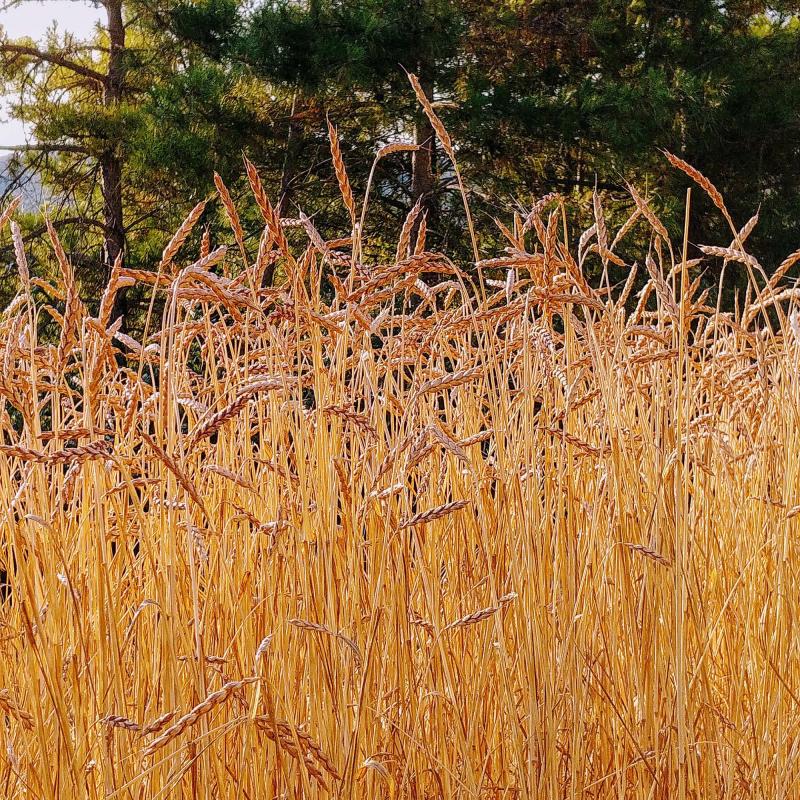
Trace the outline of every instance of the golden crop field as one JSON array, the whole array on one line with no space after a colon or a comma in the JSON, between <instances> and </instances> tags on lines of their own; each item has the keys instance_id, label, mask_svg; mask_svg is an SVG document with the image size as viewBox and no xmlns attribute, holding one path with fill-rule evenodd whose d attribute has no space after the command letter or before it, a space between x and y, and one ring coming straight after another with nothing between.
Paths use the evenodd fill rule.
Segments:
<instances>
[{"instance_id":1,"label":"golden crop field","mask_svg":"<svg viewBox=\"0 0 800 800\"><path fill-rule=\"evenodd\" d=\"M767 282L744 246L755 221L732 231L729 247L707 248L707 261L689 263L642 196L633 190L636 211L620 230L609 230L597 197L594 224L578 241L565 241L565 201L545 196L525 217L508 215L505 252L479 263L474 279L427 245L418 207L403 226L394 263L370 264L361 256L366 202L357 209L333 134L333 160L354 230L327 242L307 217L279 221L251 164L247 172L265 224L258 255L249 252L235 207L221 179L216 182L232 228L232 250L204 241L198 256L186 244L203 204L190 214L152 273L116 266L95 318L80 301L73 270L51 230L58 282L30 276L12 205L2 216L17 242L19 293L0 319L0 569L0 795L9 798L475 798L789 798L798 796L800 725L797 574L800 501L800 323L792 308L799 294L784 277L800 253L789 257ZM652 238L648 258L623 286L591 285L583 275L586 258L617 264L619 244L633 231ZM732 314L709 305L694 278L703 266L721 273L734 260L751 272L751 290ZM110 318L115 292L136 282L149 284L165 311L149 313L144 336L135 341ZM673 158L706 191L724 217L725 203L703 177ZM36 338L45 318L57 321L61 338ZM261 289L261 273L276 263L277 286Z\"/></svg>"}]
</instances>

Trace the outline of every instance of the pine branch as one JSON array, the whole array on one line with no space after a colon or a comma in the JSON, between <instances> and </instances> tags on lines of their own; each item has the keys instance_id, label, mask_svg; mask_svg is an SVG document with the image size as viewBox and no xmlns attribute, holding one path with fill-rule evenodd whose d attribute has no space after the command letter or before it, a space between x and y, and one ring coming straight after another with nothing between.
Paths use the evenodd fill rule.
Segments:
<instances>
[{"instance_id":1,"label":"pine branch","mask_svg":"<svg viewBox=\"0 0 800 800\"><path fill-rule=\"evenodd\" d=\"M92 155L89 150L79 145L51 143L11 145L0 145L0 151L21 152L41 152L50 153L61 152L76 153L86 155Z\"/></svg>"},{"instance_id":2,"label":"pine branch","mask_svg":"<svg viewBox=\"0 0 800 800\"><path fill-rule=\"evenodd\" d=\"M95 70L56 53L45 51L30 46L1 42L0 47L0 54L7 55L18 55L30 57L39 61L62 67L104 86L107 82L107 76Z\"/></svg>"}]
</instances>

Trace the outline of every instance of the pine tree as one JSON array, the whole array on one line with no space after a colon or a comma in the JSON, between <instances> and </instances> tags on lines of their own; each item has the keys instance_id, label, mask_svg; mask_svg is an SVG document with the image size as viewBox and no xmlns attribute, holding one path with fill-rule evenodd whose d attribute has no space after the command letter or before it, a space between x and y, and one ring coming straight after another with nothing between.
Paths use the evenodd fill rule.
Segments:
<instances>
[{"instance_id":1,"label":"pine tree","mask_svg":"<svg viewBox=\"0 0 800 800\"><path fill-rule=\"evenodd\" d=\"M43 49L30 40L0 41L0 75L6 92L17 98L13 108L15 114L30 124L35 142L16 148L31 160L44 179L58 208L56 224L99 235L102 248L100 259L107 273L114 261L124 253L126 240L123 160L130 119L126 105L132 90L127 74L127 49L122 0L103 0L105 19L102 30L90 41L79 42L69 35L59 38L53 33Z\"/></svg>"}]
</instances>

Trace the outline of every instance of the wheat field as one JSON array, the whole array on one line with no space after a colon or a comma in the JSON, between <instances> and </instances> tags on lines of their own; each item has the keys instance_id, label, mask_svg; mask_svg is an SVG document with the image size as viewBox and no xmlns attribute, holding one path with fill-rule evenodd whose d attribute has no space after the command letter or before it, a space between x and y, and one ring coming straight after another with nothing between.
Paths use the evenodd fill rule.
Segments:
<instances>
[{"instance_id":1,"label":"wheat field","mask_svg":"<svg viewBox=\"0 0 800 800\"><path fill-rule=\"evenodd\" d=\"M115 267L96 317L82 304L73 269L51 228L56 281L30 275L12 203L0 221L16 245L20 291L0 319L0 567L4 576L0 601L0 793L7 798L636 798L796 798L800 741L797 580L800 491L797 292L785 278L800 252L788 257L767 282L745 246L755 218L700 260L686 260L686 242L673 242L645 198L631 188L634 212L620 230L609 230L600 197L594 197L594 224L576 242L566 240L566 201L551 195L506 221L504 250L469 274L426 246L425 222L418 206L403 225L393 263L368 263L364 232L367 200L358 208L331 128L334 167L353 226L341 239L325 240L309 218L278 220L252 164L245 165L265 226L255 254L222 179L216 185L231 226L231 250L203 239L199 256L188 247L204 206L195 207L152 272ZM651 238L647 262L622 285L591 285L584 276L588 261L625 266L617 251L632 231ZM722 278L729 261L750 272L751 288L732 314L710 305L695 276L706 267ZM155 297L140 341L122 332L111 314L117 291L144 283ZM723 200L703 176L671 156L729 218ZM44 320L55 320L61 335L38 338ZM261 275L274 264L276 287L261 289Z\"/></svg>"}]
</instances>

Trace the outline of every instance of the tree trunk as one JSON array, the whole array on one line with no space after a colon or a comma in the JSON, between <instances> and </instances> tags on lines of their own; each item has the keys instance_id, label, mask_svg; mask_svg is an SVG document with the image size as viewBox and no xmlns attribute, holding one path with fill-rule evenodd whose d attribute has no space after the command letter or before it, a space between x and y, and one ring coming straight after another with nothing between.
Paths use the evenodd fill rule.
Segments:
<instances>
[{"instance_id":1,"label":"tree trunk","mask_svg":"<svg viewBox=\"0 0 800 800\"><path fill-rule=\"evenodd\" d=\"M427 213L429 226L435 214L435 164L436 142L434 129L421 107L418 107L415 122L415 144L421 148L412 154L412 169L411 192L413 204L421 199L422 213L418 217L411 236L412 248L416 240L423 214ZM421 87L428 98L433 100L434 84L426 65L418 64L417 69Z\"/></svg>"},{"instance_id":2,"label":"tree trunk","mask_svg":"<svg viewBox=\"0 0 800 800\"><path fill-rule=\"evenodd\" d=\"M101 159L102 187L104 214L105 235L104 250L104 260L109 271L118 256L124 251L125 237L123 222L123 206L121 192L121 160L113 154L103 154Z\"/></svg>"},{"instance_id":3,"label":"tree trunk","mask_svg":"<svg viewBox=\"0 0 800 800\"><path fill-rule=\"evenodd\" d=\"M125 239L122 187L122 162L116 143L111 141L100 157L104 221L105 228L103 256L108 274L117 258L124 255ZM107 75L103 95L103 106L109 108L118 105L122 98L124 87L125 32L122 14L122 0L104 0L107 16L107 28L110 46ZM127 311L126 305L118 293L112 320Z\"/></svg>"},{"instance_id":4,"label":"tree trunk","mask_svg":"<svg viewBox=\"0 0 800 800\"><path fill-rule=\"evenodd\" d=\"M286 145L281 177L280 194L276 212L279 219L286 216L292 199L293 183L296 174L299 157L303 144L303 134L302 123L296 118L299 104L297 91L293 97L288 126ZM275 264L271 262L266 269L262 281L263 287L269 287L273 284Z\"/></svg>"},{"instance_id":5,"label":"tree trunk","mask_svg":"<svg viewBox=\"0 0 800 800\"><path fill-rule=\"evenodd\" d=\"M298 110L298 97L295 91L292 102L288 128L284 160L282 171L278 212L278 217L284 217L288 210L291 199L293 186L299 153L302 146L302 124L296 117Z\"/></svg>"}]
</instances>

